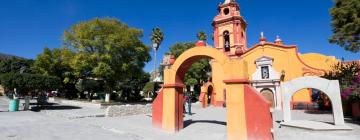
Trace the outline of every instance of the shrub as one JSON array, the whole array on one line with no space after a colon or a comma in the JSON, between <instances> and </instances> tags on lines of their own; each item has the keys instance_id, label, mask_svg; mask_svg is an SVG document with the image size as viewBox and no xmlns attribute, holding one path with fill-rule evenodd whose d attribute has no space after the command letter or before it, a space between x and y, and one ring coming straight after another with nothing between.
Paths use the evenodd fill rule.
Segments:
<instances>
[{"instance_id":1,"label":"shrub","mask_svg":"<svg viewBox=\"0 0 360 140\"><path fill-rule=\"evenodd\" d=\"M155 98L157 94L156 93L157 90L161 88L160 87L159 83L155 82L150 82L146 83L143 89L143 92L145 96L150 92L151 92L151 98L155 99L153 98Z\"/></svg>"},{"instance_id":2,"label":"shrub","mask_svg":"<svg viewBox=\"0 0 360 140\"><path fill-rule=\"evenodd\" d=\"M51 76L47 76L36 74L31 74L25 73L21 74L17 73L8 73L0 76L1 85L6 89L14 90L16 87L18 94L22 95L30 92L43 91L57 90L60 87L61 83L60 79L56 77Z\"/></svg>"}]
</instances>

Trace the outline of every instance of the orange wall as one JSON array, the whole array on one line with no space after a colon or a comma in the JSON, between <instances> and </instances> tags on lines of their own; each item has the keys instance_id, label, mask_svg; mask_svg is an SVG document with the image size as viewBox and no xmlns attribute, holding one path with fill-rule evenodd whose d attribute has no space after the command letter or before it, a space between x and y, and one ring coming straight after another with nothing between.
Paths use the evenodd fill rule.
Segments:
<instances>
[{"instance_id":1,"label":"orange wall","mask_svg":"<svg viewBox=\"0 0 360 140\"><path fill-rule=\"evenodd\" d=\"M307 75L315 75L319 76L325 72L331 70L331 66L339 62L335 57L329 56L313 53L303 54L299 54L295 46L287 46L279 45L271 43L265 43L265 45L256 45L248 51L240 58L248 63L248 73L249 75L253 74L256 70L255 60L263 56L274 58L273 67L280 75L283 70L285 73L284 81L288 81L293 79ZM223 101L223 90L225 87L225 85L222 81L223 73L222 69L218 63L215 60L212 64L213 76L213 82L215 86L217 93L221 93L216 96L217 101ZM293 98L295 102L311 102L311 96L309 96L309 92L306 88L305 90L298 91ZM249 77L250 80L253 77Z\"/></svg>"}]
</instances>

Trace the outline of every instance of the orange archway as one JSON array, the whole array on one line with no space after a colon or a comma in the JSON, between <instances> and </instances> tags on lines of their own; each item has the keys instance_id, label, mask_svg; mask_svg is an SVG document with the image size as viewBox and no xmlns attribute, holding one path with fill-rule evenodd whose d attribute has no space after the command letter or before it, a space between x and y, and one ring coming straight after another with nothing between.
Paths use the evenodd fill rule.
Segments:
<instances>
[{"instance_id":1,"label":"orange archway","mask_svg":"<svg viewBox=\"0 0 360 140\"><path fill-rule=\"evenodd\" d=\"M228 139L272 139L272 135L271 131L272 125L272 121L270 113L270 103L265 100L260 94L249 85L247 69L247 64L244 60L238 59L232 59L222 52L210 47L195 47L186 51L181 55L179 56L171 67L164 70L164 84L158 96L153 103L153 111L152 115L153 125L166 130L176 132L183 128L183 82L185 74L190 66L199 59L208 58L216 60L220 69L224 71L222 79L225 84L227 95L226 99L227 109L227 131Z\"/></svg>"},{"instance_id":2,"label":"orange archway","mask_svg":"<svg viewBox=\"0 0 360 140\"><path fill-rule=\"evenodd\" d=\"M203 108L205 108L209 106L210 105L216 106L216 93L214 89L215 87L213 83L209 81L209 82L204 83L201 87L201 92L199 97L199 101L200 101Z\"/></svg>"}]
</instances>

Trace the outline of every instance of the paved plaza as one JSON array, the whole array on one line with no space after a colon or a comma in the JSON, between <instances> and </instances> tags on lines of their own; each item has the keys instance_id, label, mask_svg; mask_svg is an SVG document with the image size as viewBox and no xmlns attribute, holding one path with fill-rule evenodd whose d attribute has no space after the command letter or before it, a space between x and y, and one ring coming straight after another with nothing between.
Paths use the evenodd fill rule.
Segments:
<instances>
[{"instance_id":1,"label":"paved plaza","mask_svg":"<svg viewBox=\"0 0 360 140\"><path fill-rule=\"evenodd\" d=\"M56 140L81 140L79 139L94 140L104 139L113 140L117 140L121 139L126 140L195 140L203 139L210 140L221 140L226 139L226 109L213 107L202 109L196 104L193 105L193 116L185 115L185 128L180 132L175 134L166 132L152 127L150 114L132 116L117 118L106 118L101 115L106 110L73 106L61 104L55 104L53 108L49 110L43 110L39 112L29 111L7 112L7 101L4 97L0 97L0 140L47 140L51 139ZM342 140L358 140L360 137L360 123L348 120L347 125L355 129L351 131L313 131L287 127L283 127L279 128L279 125L275 125L275 139L285 140L292 139L296 140L313 139ZM331 122L332 118L331 114L327 113L320 114L308 113L301 111L292 111L295 120L299 120L303 119L317 121Z\"/></svg>"}]
</instances>

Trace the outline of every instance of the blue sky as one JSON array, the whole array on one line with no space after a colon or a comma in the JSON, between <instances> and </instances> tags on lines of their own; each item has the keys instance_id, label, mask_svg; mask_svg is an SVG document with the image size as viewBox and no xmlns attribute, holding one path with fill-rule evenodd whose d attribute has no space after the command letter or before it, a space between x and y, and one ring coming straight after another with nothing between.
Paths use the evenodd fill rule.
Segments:
<instances>
[{"instance_id":1,"label":"blue sky","mask_svg":"<svg viewBox=\"0 0 360 140\"><path fill-rule=\"evenodd\" d=\"M133 27L144 29L144 36L142 39L146 45L151 45L149 37L152 28L158 26L164 31L165 39L159 51L159 54L165 53L171 45L177 42L196 41L196 33L202 29L211 35L212 31L211 24L212 20L217 13L217 5L225 0L30 0L2 0L0 4L0 52L10 54L21 56L27 58L36 58L36 55L41 53L44 47L56 48L61 46L61 38L63 31L72 25L82 21L90 20L96 17L112 17L117 18ZM340 59L351 60L360 59L360 53L353 53L345 51L341 48L328 43L328 39L331 35L330 19L329 10L333 4L331 0L238 0L241 8L241 12L248 24L247 33L249 47L258 42L260 32L264 31L268 41L273 41L278 34L286 44L292 44L297 45L301 53L315 52L335 56ZM146 65L145 70L150 71L153 67L153 61ZM158 55L159 61L163 55Z\"/></svg>"}]
</instances>

